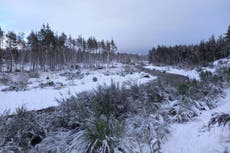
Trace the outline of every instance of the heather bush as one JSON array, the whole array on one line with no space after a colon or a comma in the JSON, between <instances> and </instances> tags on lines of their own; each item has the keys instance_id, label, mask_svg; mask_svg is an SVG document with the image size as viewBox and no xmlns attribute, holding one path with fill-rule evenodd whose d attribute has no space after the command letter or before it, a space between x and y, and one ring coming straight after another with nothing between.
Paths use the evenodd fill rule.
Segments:
<instances>
[{"instance_id":1,"label":"heather bush","mask_svg":"<svg viewBox=\"0 0 230 153\"><path fill-rule=\"evenodd\" d=\"M20 152L24 152L29 149L33 146L41 142L43 137L45 136L43 129L38 123L35 118L35 116L32 112L28 112L23 106L16 109L16 114L12 115L7 115L1 116L0 121L0 142L2 151L7 150L8 152L13 151Z\"/></svg>"}]
</instances>

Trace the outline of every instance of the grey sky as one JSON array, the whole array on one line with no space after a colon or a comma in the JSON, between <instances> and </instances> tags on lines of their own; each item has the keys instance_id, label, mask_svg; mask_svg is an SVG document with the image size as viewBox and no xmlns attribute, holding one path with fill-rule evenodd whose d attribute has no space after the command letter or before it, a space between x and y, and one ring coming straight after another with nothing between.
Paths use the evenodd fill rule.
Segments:
<instances>
[{"instance_id":1,"label":"grey sky","mask_svg":"<svg viewBox=\"0 0 230 153\"><path fill-rule=\"evenodd\" d=\"M107 0L0 0L0 25L5 31L12 30L29 33L31 29L38 30L43 23L49 23L54 30L60 33L63 32L77 37L79 34L85 37L88 37L92 35L99 39L114 39L118 46L120 51L137 52L143 52L158 44L172 45L177 44L187 44L198 43L201 39L206 39L213 34L217 36L226 32L227 28L230 23L230 0L113 0L115 1Z\"/></svg>"}]
</instances>

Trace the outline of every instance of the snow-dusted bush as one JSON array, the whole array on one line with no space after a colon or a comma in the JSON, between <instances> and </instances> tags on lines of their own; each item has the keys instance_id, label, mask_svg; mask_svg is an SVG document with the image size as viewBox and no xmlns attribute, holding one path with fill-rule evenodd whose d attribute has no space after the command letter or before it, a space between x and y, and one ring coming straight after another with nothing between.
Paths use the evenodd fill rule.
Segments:
<instances>
[{"instance_id":1,"label":"snow-dusted bush","mask_svg":"<svg viewBox=\"0 0 230 153\"><path fill-rule=\"evenodd\" d=\"M0 84L2 84L7 85L10 81L9 76L8 76L5 74L1 74L0 77Z\"/></svg>"},{"instance_id":2,"label":"snow-dusted bush","mask_svg":"<svg viewBox=\"0 0 230 153\"><path fill-rule=\"evenodd\" d=\"M70 72L68 76L67 77L68 80L81 79L83 79L84 75L84 74L79 71L75 72Z\"/></svg>"},{"instance_id":3,"label":"snow-dusted bush","mask_svg":"<svg viewBox=\"0 0 230 153\"><path fill-rule=\"evenodd\" d=\"M52 81L47 81L49 82L41 83L38 85L42 88L47 87L54 86L55 83Z\"/></svg>"},{"instance_id":4,"label":"snow-dusted bush","mask_svg":"<svg viewBox=\"0 0 230 153\"><path fill-rule=\"evenodd\" d=\"M89 152L96 152L105 153L110 152L112 153L118 144L120 138L123 131L123 125L117 120L111 117L109 118L103 115L102 115L99 117L94 118L91 122L88 122L88 124L85 130L84 136L88 141L88 146L86 151Z\"/></svg>"},{"instance_id":5,"label":"snow-dusted bush","mask_svg":"<svg viewBox=\"0 0 230 153\"><path fill-rule=\"evenodd\" d=\"M205 100L207 96L208 97L214 98L215 97L219 94L222 93L222 88L220 86L213 84L211 83L213 82L206 81L208 82L194 80L190 80L189 82L182 84L178 87L177 93L179 97L182 96L186 96L192 99L193 100Z\"/></svg>"},{"instance_id":6,"label":"snow-dusted bush","mask_svg":"<svg viewBox=\"0 0 230 153\"><path fill-rule=\"evenodd\" d=\"M121 87L117 84L112 83L111 86L99 86L96 91L90 92L84 92L71 97L67 99L59 100L60 106L64 112L69 113L76 114L77 118L79 118L79 120L83 118L88 118L90 115L95 116L99 116L103 114L108 117L113 116L116 118L123 118L126 114L132 110L129 106L129 99L128 92L126 92L126 89Z\"/></svg>"},{"instance_id":7,"label":"snow-dusted bush","mask_svg":"<svg viewBox=\"0 0 230 153\"><path fill-rule=\"evenodd\" d=\"M93 77L92 81L93 79L93 82L97 82L98 78L97 80L97 77Z\"/></svg>"},{"instance_id":8,"label":"snow-dusted bush","mask_svg":"<svg viewBox=\"0 0 230 153\"><path fill-rule=\"evenodd\" d=\"M212 117L209 122L209 127L213 125L218 124L218 126L227 126L225 125L230 123L230 114L224 113L219 113L221 114L216 113L212 115Z\"/></svg>"},{"instance_id":9,"label":"snow-dusted bush","mask_svg":"<svg viewBox=\"0 0 230 153\"><path fill-rule=\"evenodd\" d=\"M84 145L89 147L83 147L83 150L103 150L108 152L108 148L112 152L115 150L120 151L122 150L126 152L133 152L132 148L133 146L131 142L135 141L141 145L139 149L145 150L142 145L148 148L149 152L155 150L160 150L160 145L162 141L166 136L168 132L167 121L167 110L162 107L164 98L158 96L163 95L160 91L163 85L158 88L155 83L141 86L135 85L130 88L132 89L125 89L115 84L108 87L104 86L99 87L95 92L86 92L82 93L60 102L61 109L66 112L69 112L69 116L72 116L72 121L80 123L80 129L78 137L79 139L72 141L72 149L74 148L79 151L79 142L85 142ZM140 120L146 122L138 124L136 120L129 122L131 117L140 114ZM137 128L134 126L134 130L130 132L130 133L122 129L130 129L129 123L137 125L140 124L141 128ZM125 139L123 137L127 138L127 143L124 143ZM127 124L123 125L127 120Z\"/></svg>"},{"instance_id":10,"label":"snow-dusted bush","mask_svg":"<svg viewBox=\"0 0 230 153\"><path fill-rule=\"evenodd\" d=\"M10 86L6 88L1 91L22 91L26 90L28 82L29 77L27 77L29 76L25 73L18 72L20 73L5 74L1 77L0 78L0 84L2 81L5 85Z\"/></svg>"},{"instance_id":11,"label":"snow-dusted bush","mask_svg":"<svg viewBox=\"0 0 230 153\"><path fill-rule=\"evenodd\" d=\"M192 118L198 115L198 111L199 109L195 107L195 101L194 101L191 99L187 97L183 96L184 97L180 97L182 98L173 102L172 102L169 112L170 117L171 115L171 119L172 121L181 122L186 122L190 120Z\"/></svg>"},{"instance_id":12,"label":"snow-dusted bush","mask_svg":"<svg viewBox=\"0 0 230 153\"><path fill-rule=\"evenodd\" d=\"M93 104L93 109L96 115L100 115L103 114L107 116L111 116L112 114L115 118L119 118L124 117L124 115L132 110L129 106L129 102L127 93L125 88L119 86L119 84L112 83L110 87L102 86L98 87L98 88L93 95L93 101L92 106Z\"/></svg>"},{"instance_id":13,"label":"snow-dusted bush","mask_svg":"<svg viewBox=\"0 0 230 153\"><path fill-rule=\"evenodd\" d=\"M135 73L135 71L134 67L129 65L125 65L124 68L124 69L123 73L124 71L123 75L130 74L132 74L134 71Z\"/></svg>"},{"instance_id":14,"label":"snow-dusted bush","mask_svg":"<svg viewBox=\"0 0 230 153\"><path fill-rule=\"evenodd\" d=\"M0 119L0 145L1 143L0 151L3 152L6 150L8 152L14 151L19 152L27 152L33 146L41 142L43 137L45 136L45 134L42 127L36 122L35 115L31 112L26 111L26 110L23 106L16 109L16 114L14 115L1 116Z\"/></svg>"},{"instance_id":15,"label":"snow-dusted bush","mask_svg":"<svg viewBox=\"0 0 230 153\"><path fill-rule=\"evenodd\" d=\"M221 67L216 70L217 75L219 80L223 83L226 83L228 87L230 83L230 67L226 66L223 67Z\"/></svg>"},{"instance_id":16,"label":"snow-dusted bush","mask_svg":"<svg viewBox=\"0 0 230 153\"><path fill-rule=\"evenodd\" d=\"M126 120L125 132L123 135L119 148L120 148L125 152L129 153L136 152L140 153L144 152L149 153L153 152L160 153L161 151L161 146L162 142L166 140L167 136L169 133L169 127L166 120L165 119L162 112L159 111L158 113L146 114L145 115L141 114L130 117Z\"/></svg>"},{"instance_id":17,"label":"snow-dusted bush","mask_svg":"<svg viewBox=\"0 0 230 153\"><path fill-rule=\"evenodd\" d=\"M28 74L29 78L39 78L40 76L41 75L37 72L29 72Z\"/></svg>"},{"instance_id":18,"label":"snow-dusted bush","mask_svg":"<svg viewBox=\"0 0 230 153\"><path fill-rule=\"evenodd\" d=\"M213 79L213 75L212 72L208 71L202 71L200 74L200 79L203 81L211 81Z\"/></svg>"},{"instance_id":19,"label":"snow-dusted bush","mask_svg":"<svg viewBox=\"0 0 230 153\"><path fill-rule=\"evenodd\" d=\"M13 75L11 79L12 84L21 85L27 85L29 77L29 75L28 74L23 72L18 72L20 73L15 73L14 77Z\"/></svg>"},{"instance_id":20,"label":"snow-dusted bush","mask_svg":"<svg viewBox=\"0 0 230 153\"><path fill-rule=\"evenodd\" d=\"M123 121L124 116L128 113L129 109L128 108L128 102L127 97L124 91L125 90L118 85L112 83L110 87L104 86L100 86L96 91L89 93L85 92L64 100L60 101L60 106L63 111L69 114L69 118L71 118L71 122L78 122L80 126L80 131L76 133L82 134L77 141L72 141L73 144L71 149L78 150L80 149L77 147L83 147L78 145L78 142L84 140L84 146L82 152L100 152L102 153L113 152L119 138L122 132L123 124L121 124L124 120Z\"/></svg>"},{"instance_id":21,"label":"snow-dusted bush","mask_svg":"<svg viewBox=\"0 0 230 153\"><path fill-rule=\"evenodd\" d=\"M26 86L22 85L21 86L19 85L12 85L8 87L1 90L5 92L6 91L25 91L26 90Z\"/></svg>"}]
</instances>

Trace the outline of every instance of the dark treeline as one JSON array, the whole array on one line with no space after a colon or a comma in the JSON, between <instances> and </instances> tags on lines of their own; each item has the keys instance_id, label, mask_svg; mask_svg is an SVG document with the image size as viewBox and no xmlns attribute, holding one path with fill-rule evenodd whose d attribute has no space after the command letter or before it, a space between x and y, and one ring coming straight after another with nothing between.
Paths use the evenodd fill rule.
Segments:
<instances>
[{"instance_id":1,"label":"dark treeline","mask_svg":"<svg viewBox=\"0 0 230 153\"><path fill-rule=\"evenodd\" d=\"M75 39L63 33L59 35L52 31L49 25L43 25L39 31L32 31L27 37L22 33L17 34L12 31L5 33L0 27L0 70L9 71L22 70L26 67L35 71L38 70L52 70L61 69L67 66L77 64L82 64L85 66L99 66L114 60L124 62L124 58L125 59L129 57L125 54L115 54L117 47L113 40L109 41L109 40L104 41L104 40L99 41L92 37L85 39L81 36Z\"/></svg>"},{"instance_id":2,"label":"dark treeline","mask_svg":"<svg viewBox=\"0 0 230 153\"><path fill-rule=\"evenodd\" d=\"M149 51L149 61L153 63L172 65L188 65L205 64L212 61L222 58L227 57L230 55L230 25L227 32L224 36L221 36L217 39L213 36L210 37L208 41L201 41L200 44L194 45L187 45L165 46L159 46Z\"/></svg>"}]
</instances>

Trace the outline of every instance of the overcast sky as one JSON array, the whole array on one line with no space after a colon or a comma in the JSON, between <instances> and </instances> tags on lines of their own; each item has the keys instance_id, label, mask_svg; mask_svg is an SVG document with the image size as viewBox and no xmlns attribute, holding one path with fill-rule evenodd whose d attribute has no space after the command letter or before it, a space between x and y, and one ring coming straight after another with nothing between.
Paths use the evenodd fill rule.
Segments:
<instances>
[{"instance_id":1,"label":"overcast sky","mask_svg":"<svg viewBox=\"0 0 230 153\"><path fill-rule=\"evenodd\" d=\"M49 23L53 30L59 33L64 32L75 37L79 35L86 37L88 37L92 35L99 39L114 39L120 51L133 52L146 52L153 46L160 44L170 45L179 44L192 44L197 43L201 40L206 39L213 34L217 36L226 32L228 25L230 25L230 0L113 0L115 1L109 0L0 0L0 25L4 31L12 30L28 33L33 29L38 30L43 23Z\"/></svg>"}]
</instances>

